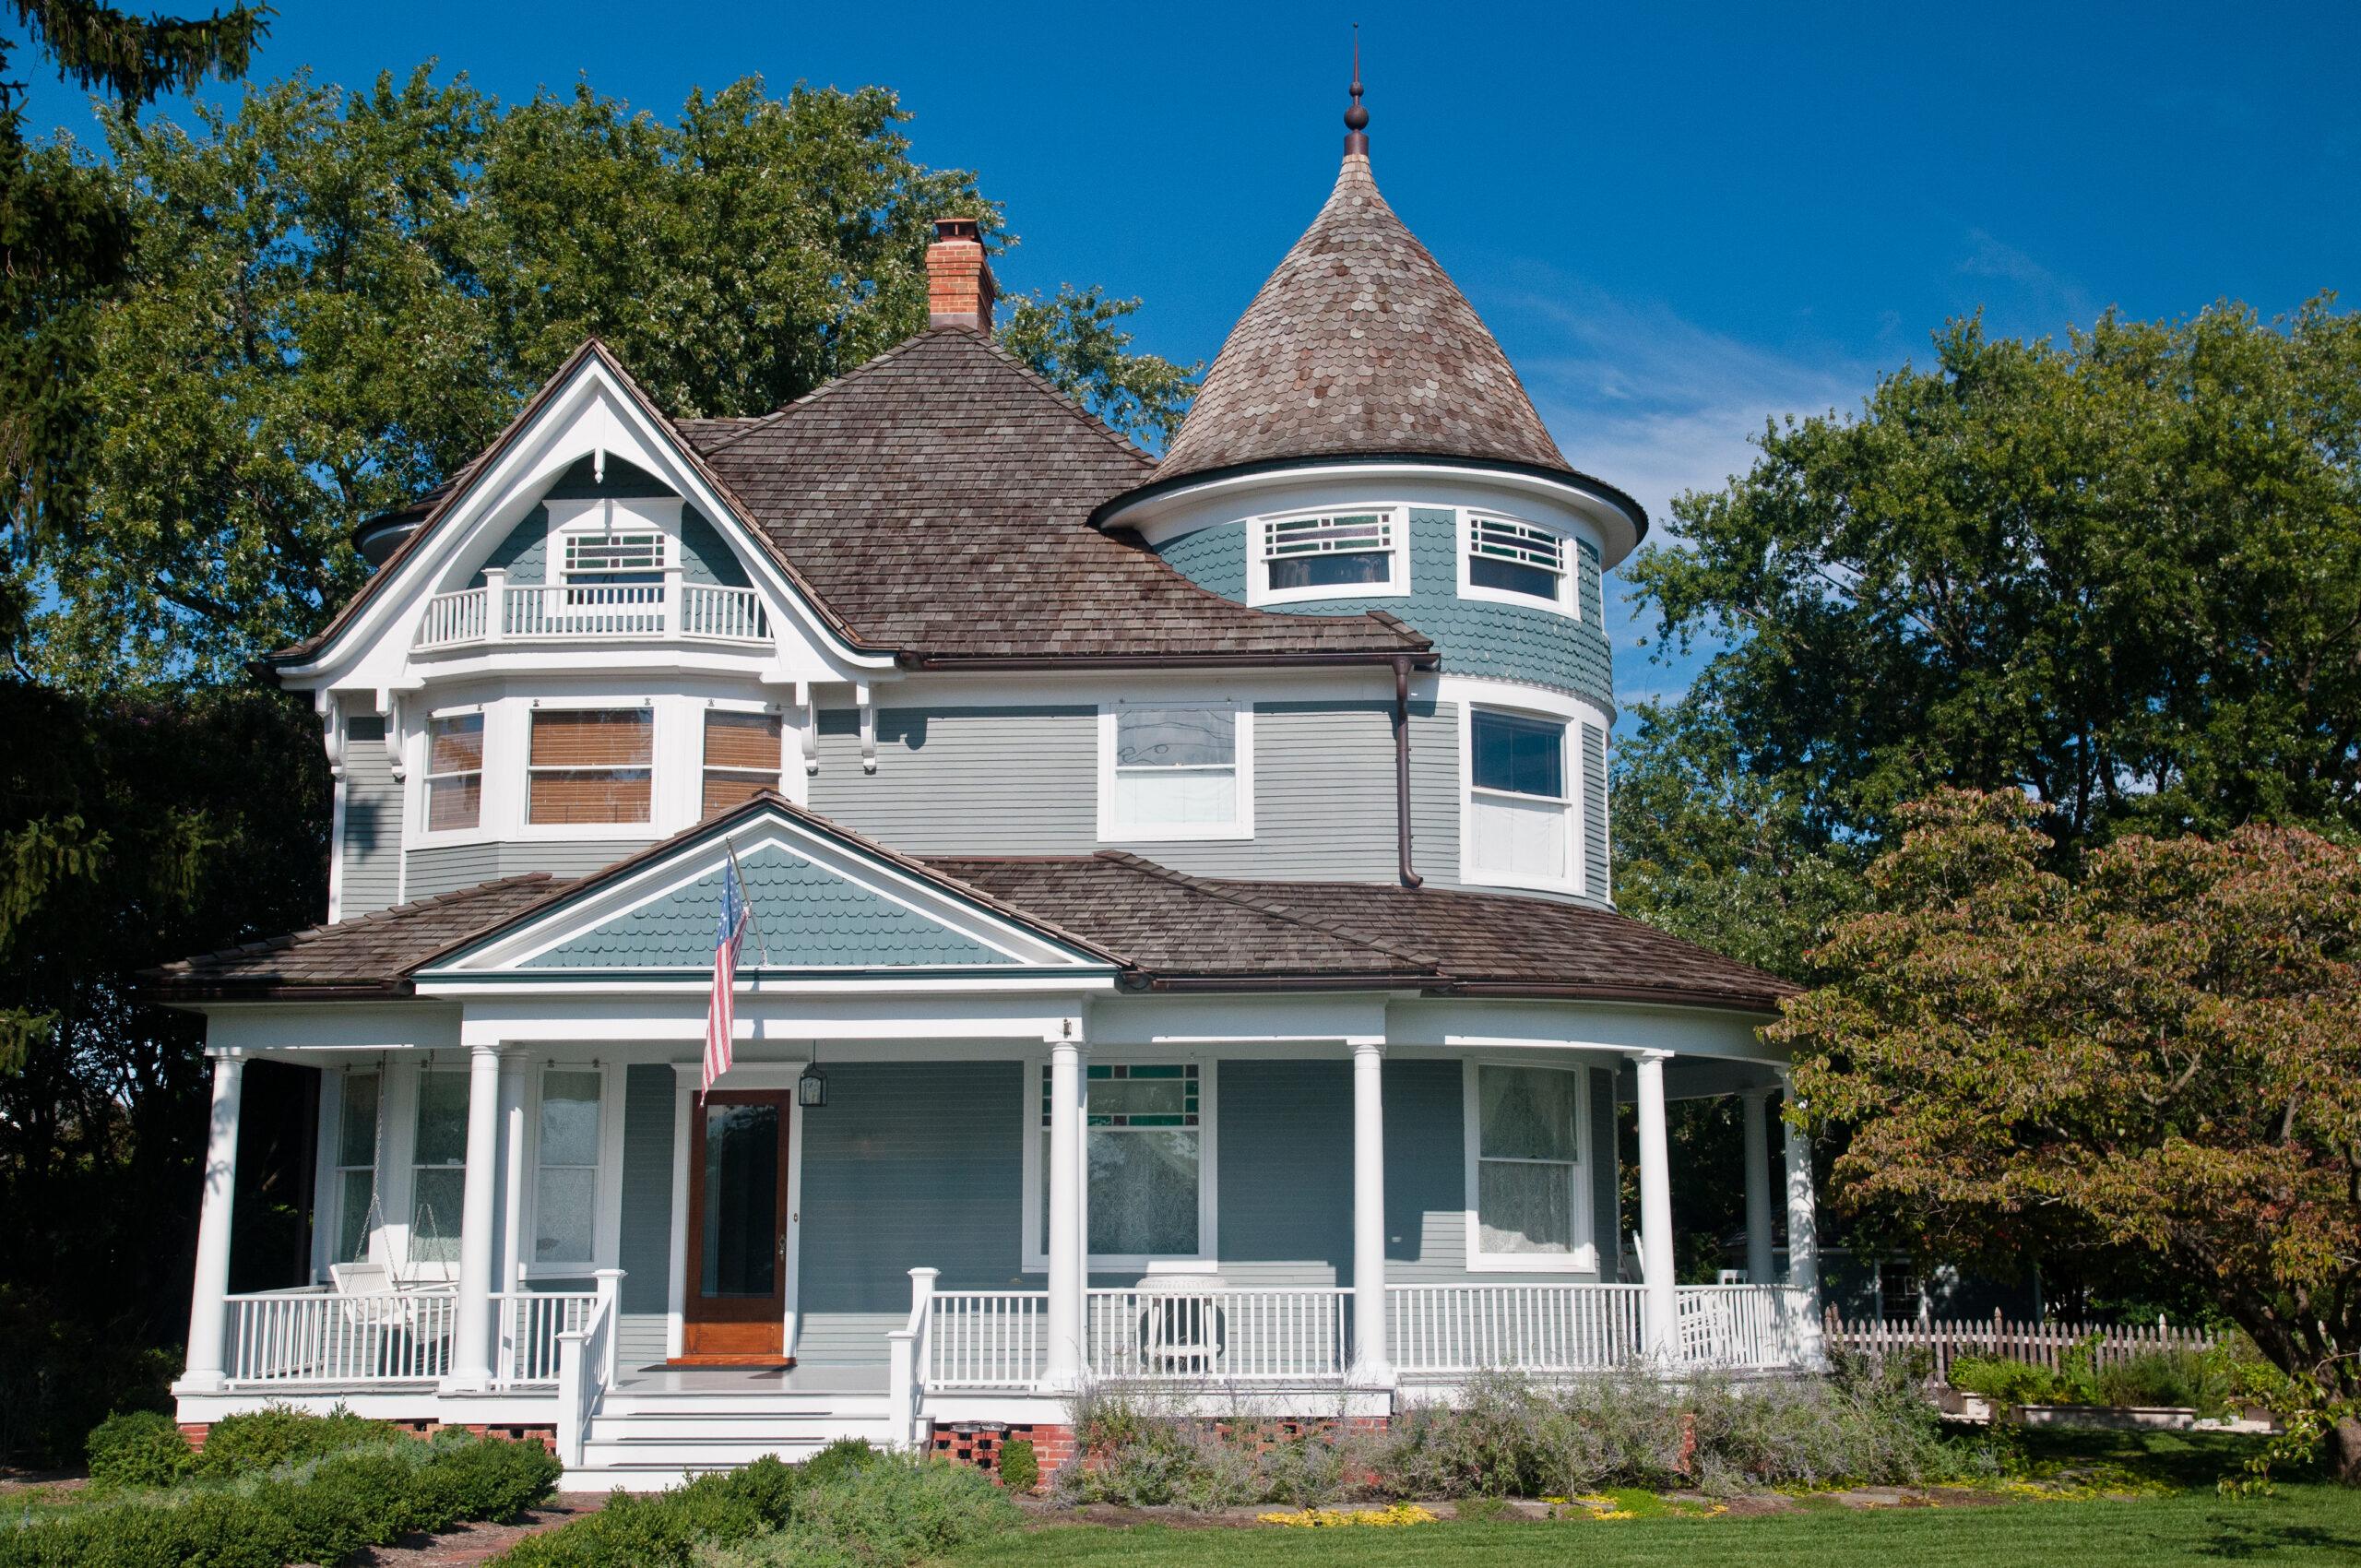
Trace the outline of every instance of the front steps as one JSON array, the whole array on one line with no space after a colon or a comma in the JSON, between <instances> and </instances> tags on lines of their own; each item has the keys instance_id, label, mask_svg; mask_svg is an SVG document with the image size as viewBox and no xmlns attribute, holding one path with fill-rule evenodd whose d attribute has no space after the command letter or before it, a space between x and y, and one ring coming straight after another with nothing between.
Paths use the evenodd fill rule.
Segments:
<instances>
[{"instance_id":1,"label":"front steps","mask_svg":"<svg viewBox=\"0 0 2361 1568\"><path fill-rule=\"evenodd\" d=\"M688 1476L735 1469L769 1454L793 1463L842 1438L861 1438L881 1448L907 1439L907 1427L896 1431L886 1395L765 1390L635 1392L627 1387L608 1391L586 1434L581 1467L567 1472L560 1485L568 1490L657 1491L678 1485Z\"/></svg>"}]
</instances>

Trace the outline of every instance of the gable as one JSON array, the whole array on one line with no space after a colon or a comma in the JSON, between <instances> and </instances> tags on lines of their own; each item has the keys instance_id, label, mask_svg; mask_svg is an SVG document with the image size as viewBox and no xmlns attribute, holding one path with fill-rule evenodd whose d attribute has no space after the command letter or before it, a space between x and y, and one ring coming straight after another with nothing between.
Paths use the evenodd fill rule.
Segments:
<instances>
[{"instance_id":1,"label":"gable","mask_svg":"<svg viewBox=\"0 0 2361 1568\"><path fill-rule=\"evenodd\" d=\"M712 970L726 873L734 852L753 916L740 956L740 970L782 980L872 974L981 976L1052 971L1072 975L1111 973L1116 959L979 893L844 832L770 795L630 859L419 969L420 981L598 979L700 981Z\"/></svg>"},{"instance_id":2,"label":"gable","mask_svg":"<svg viewBox=\"0 0 2361 1568\"><path fill-rule=\"evenodd\" d=\"M1011 957L970 935L771 843L738 858L754 922L742 950L742 963L754 968L879 968L1006 964ZM707 968L714 957L726 868L718 866L533 957L530 968Z\"/></svg>"}]
</instances>

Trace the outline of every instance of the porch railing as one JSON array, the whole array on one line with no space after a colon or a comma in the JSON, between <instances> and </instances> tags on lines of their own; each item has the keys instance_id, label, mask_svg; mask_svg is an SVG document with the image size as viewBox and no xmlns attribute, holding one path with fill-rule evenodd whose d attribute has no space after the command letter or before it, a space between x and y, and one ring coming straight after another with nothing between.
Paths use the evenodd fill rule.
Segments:
<instances>
[{"instance_id":1,"label":"porch railing","mask_svg":"<svg viewBox=\"0 0 2361 1568\"><path fill-rule=\"evenodd\" d=\"M433 649L507 639L565 640L667 636L740 642L764 642L770 637L767 612L755 588L685 582L674 568L658 582L511 585L503 572L488 572L486 584L432 597L416 636L419 648Z\"/></svg>"},{"instance_id":2,"label":"porch railing","mask_svg":"<svg viewBox=\"0 0 2361 1568\"><path fill-rule=\"evenodd\" d=\"M597 1298L595 1292L522 1291L497 1294L493 1297L500 1327L493 1376L496 1385L511 1387L556 1384L560 1370L560 1340L563 1334L586 1327Z\"/></svg>"},{"instance_id":3,"label":"porch railing","mask_svg":"<svg viewBox=\"0 0 2361 1568\"><path fill-rule=\"evenodd\" d=\"M1415 1284L1389 1286L1389 1352L1398 1371L1415 1374L1466 1374L1494 1368L1558 1372L1609 1369L1637 1360L1646 1351L1643 1286L1603 1283L1503 1284Z\"/></svg>"},{"instance_id":4,"label":"porch railing","mask_svg":"<svg viewBox=\"0 0 2361 1568\"><path fill-rule=\"evenodd\" d=\"M1085 1293L1085 1367L1097 1378L1232 1382L1319 1379L1341 1376L1347 1360L1347 1310L1353 1292L1347 1288L1250 1289L1093 1289Z\"/></svg>"},{"instance_id":5,"label":"porch railing","mask_svg":"<svg viewBox=\"0 0 2361 1568\"><path fill-rule=\"evenodd\" d=\"M447 1373L457 1299L451 1292L411 1290L347 1295L315 1289L230 1296L224 1377L231 1386L294 1387L432 1383Z\"/></svg>"},{"instance_id":6,"label":"porch railing","mask_svg":"<svg viewBox=\"0 0 2361 1568\"><path fill-rule=\"evenodd\" d=\"M1738 1369L1774 1369L1801 1366L1810 1358L1805 1341L1811 1325L1810 1293L1774 1284L1680 1287L1678 1294L1679 1353L1684 1364Z\"/></svg>"},{"instance_id":7,"label":"porch railing","mask_svg":"<svg viewBox=\"0 0 2361 1568\"><path fill-rule=\"evenodd\" d=\"M932 1293L929 1355L923 1366L929 1386L965 1389L1029 1388L1041 1377L1047 1350L1047 1292L1011 1291Z\"/></svg>"}]
</instances>

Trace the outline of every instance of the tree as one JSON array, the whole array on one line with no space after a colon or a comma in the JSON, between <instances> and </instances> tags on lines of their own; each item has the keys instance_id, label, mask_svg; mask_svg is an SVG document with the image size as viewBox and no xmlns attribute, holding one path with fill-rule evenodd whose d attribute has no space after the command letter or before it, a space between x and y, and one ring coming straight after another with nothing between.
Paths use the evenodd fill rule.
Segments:
<instances>
[{"instance_id":1,"label":"tree","mask_svg":"<svg viewBox=\"0 0 2361 1568\"><path fill-rule=\"evenodd\" d=\"M88 314L96 297L120 281L129 245L129 223L97 173L53 148L33 148L25 139L20 86L8 78L14 45L0 37L0 642L12 650L30 601L22 575L32 535L53 510L71 510L78 488L87 410L79 393L89 361ZM129 118L168 89L191 89L208 77L242 76L264 28L263 12L242 5L206 18L138 18L90 0L8 0L17 20L63 78L112 97Z\"/></svg>"},{"instance_id":2,"label":"tree","mask_svg":"<svg viewBox=\"0 0 2361 1568\"><path fill-rule=\"evenodd\" d=\"M1754 468L1722 492L1685 495L1674 505L1680 544L1645 553L1630 573L1674 642L1721 641L1653 764L1743 778L1723 808L1753 821L1735 837L1880 843L1896 809L1938 784L2025 790L2053 807L2045 828L2064 849L2128 830L2217 832L2249 821L2361 826L2361 321L2323 296L2277 324L2225 303L2178 324L2105 318L2065 346L1988 339L1976 321L1956 323L1936 339L1937 364L1884 376L1857 416L1791 420L1764 429Z\"/></svg>"},{"instance_id":3,"label":"tree","mask_svg":"<svg viewBox=\"0 0 2361 1568\"><path fill-rule=\"evenodd\" d=\"M1819 987L1787 1004L1768 1036L1796 1051L1798 1093L1813 1118L1850 1134L1835 1170L1844 1201L1946 1255L2004 1263L2025 1251L2121 1251L2198 1285L2272 1360L2343 1412L2331 1431L2337 1473L2361 1485L2361 856L2304 830L2248 826L2220 840L2129 835L2093 853L2074 882L2047 868L2042 808L2016 791L1943 791L1897 813L1901 835L1868 873L1875 908L1844 922L1814 957Z\"/></svg>"},{"instance_id":4,"label":"tree","mask_svg":"<svg viewBox=\"0 0 2361 1568\"><path fill-rule=\"evenodd\" d=\"M249 90L234 113L196 108L194 128L111 126L112 195L136 224L131 286L96 314L89 501L42 561L59 600L40 621L42 671L85 685L162 676L208 682L232 677L251 656L304 635L357 587L364 570L348 540L354 525L409 500L473 455L584 337L603 337L658 405L678 417L765 413L921 328L927 318L924 254L936 216L977 215L996 247L1014 242L970 172L929 170L910 158L904 111L887 89L794 89L778 99L751 77L710 95L696 91L670 124L582 88L510 106L421 69L350 95L299 77ZM1133 307L1091 290L1017 307L1008 341L1055 383L1133 431L1165 429L1188 394L1190 372L1133 350L1114 323Z\"/></svg>"}]
</instances>

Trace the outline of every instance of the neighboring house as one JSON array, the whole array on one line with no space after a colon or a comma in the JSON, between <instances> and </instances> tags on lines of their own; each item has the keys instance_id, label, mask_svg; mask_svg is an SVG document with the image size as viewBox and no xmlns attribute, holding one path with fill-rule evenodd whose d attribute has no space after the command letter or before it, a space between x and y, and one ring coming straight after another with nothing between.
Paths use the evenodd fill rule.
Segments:
<instances>
[{"instance_id":1,"label":"neighboring house","mask_svg":"<svg viewBox=\"0 0 2361 1568\"><path fill-rule=\"evenodd\" d=\"M1262 1409L1373 1415L1495 1364L1560 1372L1644 1359L1775 1370L1813 1356L1809 1162L1791 1146L1783 1207L1797 1266L1776 1282L1768 1111L1783 1062L1757 1035L1783 984L1613 911L1605 751L1613 711L1600 579L1642 537L1642 507L1568 463L1469 303L1381 198L1357 127L1328 204L1246 311L1160 463L1086 415L992 342L993 280L972 222L938 226L929 330L765 418L669 419L595 341L572 356L495 442L417 508L363 530L377 573L318 636L267 660L279 683L314 700L336 778L329 924L160 970L154 993L207 1016L215 1108L180 1418L193 1427L279 1398L409 1420L550 1431L575 1473L647 1482L853 1432L899 1443L979 1421L1031 1430L1055 1453L1065 1394L1086 1380L1136 1379L1252 1395ZM290 1290L227 1292L242 1065L258 1058L320 1073L312 1281ZM1751 1286L1675 1289L1664 1125L1667 1099L1735 1093L1749 1104ZM734 855L755 910L736 1001L736 1065L701 1099L700 1059L725 867ZM1637 1104L1642 1214L1617 1213L1617 1103Z\"/></svg>"}]
</instances>

